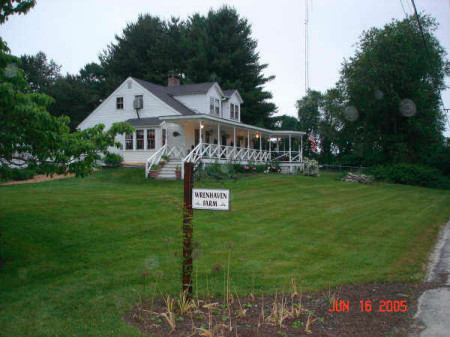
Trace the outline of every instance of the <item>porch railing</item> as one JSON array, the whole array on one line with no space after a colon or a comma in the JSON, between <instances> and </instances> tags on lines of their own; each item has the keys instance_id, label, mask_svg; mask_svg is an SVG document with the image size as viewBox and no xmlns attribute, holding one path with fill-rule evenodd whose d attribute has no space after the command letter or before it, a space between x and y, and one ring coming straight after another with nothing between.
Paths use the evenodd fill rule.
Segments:
<instances>
[{"instance_id":1,"label":"porch railing","mask_svg":"<svg viewBox=\"0 0 450 337\"><path fill-rule=\"evenodd\" d=\"M183 162L190 162L195 163L202 159L212 159L232 161L256 161L266 162L271 160L269 151L265 150L261 151L256 149L242 148L230 146L213 144L204 143L200 143L184 158Z\"/></svg>"},{"instance_id":2,"label":"porch railing","mask_svg":"<svg viewBox=\"0 0 450 337\"><path fill-rule=\"evenodd\" d=\"M163 156L178 158L182 159L186 150L182 147L174 146L171 147L166 144L157 151L147 160L146 165L145 173L147 178L151 167L155 165L158 165L161 160Z\"/></svg>"}]
</instances>

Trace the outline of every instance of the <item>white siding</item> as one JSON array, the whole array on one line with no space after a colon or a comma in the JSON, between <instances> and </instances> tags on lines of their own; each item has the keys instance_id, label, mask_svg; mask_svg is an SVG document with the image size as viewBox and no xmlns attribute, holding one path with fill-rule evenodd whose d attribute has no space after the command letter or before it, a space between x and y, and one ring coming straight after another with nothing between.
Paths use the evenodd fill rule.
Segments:
<instances>
[{"instance_id":1,"label":"white siding","mask_svg":"<svg viewBox=\"0 0 450 337\"><path fill-rule=\"evenodd\" d=\"M209 113L209 101L207 104L207 98L205 94L197 94L193 95L183 95L175 96L173 97L182 103L195 112L203 114L205 114ZM205 108L208 103L208 109Z\"/></svg>"},{"instance_id":2,"label":"white siding","mask_svg":"<svg viewBox=\"0 0 450 337\"><path fill-rule=\"evenodd\" d=\"M128 90L127 79L98 107L79 125L79 129L85 129L101 123L105 125L106 129L109 129L113 123L125 121L131 118L137 118L136 110L133 107L133 102L136 95L143 95L144 104L143 109L138 112L141 118L165 116L181 114L157 98L147 90L137 83L136 81L132 80L132 88ZM116 110L116 97L124 97L124 109L120 110Z\"/></svg>"}]
</instances>

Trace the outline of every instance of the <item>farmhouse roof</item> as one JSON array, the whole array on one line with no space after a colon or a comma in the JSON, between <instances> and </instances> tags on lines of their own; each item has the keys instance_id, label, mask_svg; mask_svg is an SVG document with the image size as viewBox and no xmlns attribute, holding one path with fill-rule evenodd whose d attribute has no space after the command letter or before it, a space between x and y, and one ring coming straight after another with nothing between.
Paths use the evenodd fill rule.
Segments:
<instances>
[{"instance_id":1,"label":"farmhouse roof","mask_svg":"<svg viewBox=\"0 0 450 337\"><path fill-rule=\"evenodd\" d=\"M172 87L163 87L147 81L139 79L133 77L133 79L150 92L158 98L174 109L179 112L183 115L195 115L196 113L180 102L171 96L168 89Z\"/></svg>"},{"instance_id":2,"label":"farmhouse roof","mask_svg":"<svg viewBox=\"0 0 450 337\"><path fill-rule=\"evenodd\" d=\"M132 126L156 126L161 124L163 122L157 117L151 117L149 118L136 118L128 119L127 122Z\"/></svg>"},{"instance_id":3,"label":"farmhouse roof","mask_svg":"<svg viewBox=\"0 0 450 337\"><path fill-rule=\"evenodd\" d=\"M165 87L165 88L170 95L182 95L189 94L206 93L209 89L215 85L215 82L206 82L204 83L193 84L181 85L177 86Z\"/></svg>"}]
</instances>

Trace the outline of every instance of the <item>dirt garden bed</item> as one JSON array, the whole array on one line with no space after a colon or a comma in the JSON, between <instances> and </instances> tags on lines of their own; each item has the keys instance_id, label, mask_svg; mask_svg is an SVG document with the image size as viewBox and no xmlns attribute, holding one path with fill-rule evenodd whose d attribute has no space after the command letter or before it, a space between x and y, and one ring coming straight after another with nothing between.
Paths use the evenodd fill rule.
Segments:
<instances>
[{"instance_id":1,"label":"dirt garden bed","mask_svg":"<svg viewBox=\"0 0 450 337\"><path fill-rule=\"evenodd\" d=\"M56 174L52 176L41 175L37 175L30 179L17 181L9 181L2 183L0 183L0 185L10 185L19 184L36 183L53 180L69 178L76 176L74 174L60 175Z\"/></svg>"},{"instance_id":2,"label":"dirt garden bed","mask_svg":"<svg viewBox=\"0 0 450 337\"><path fill-rule=\"evenodd\" d=\"M124 320L130 324L137 327L144 333L154 336L274 336L369 336L374 337L397 336L406 336L416 309L417 299L424 290L432 287L432 284L414 284L401 282L375 283L344 286L323 292L295 293L286 296L276 295L267 296L253 295L239 299L236 294L230 296L229 305L223 305L223 299L211 298L198 301L197 308L191 308L188 314L179 314L181 298L172 299L173 306L172 315L167 309L167 300L154 299L153 310L150 302L145 302L140 304L124 316ZM329 312L334 299L339 304L344 303L343 312ZM175 325L175 329L171 329L169 321ZM362 300L364 311L360 311ZM348 312L344 305L348 303ZM370 300L371 308L367 305Z\"/></svg>"}]
</instances>

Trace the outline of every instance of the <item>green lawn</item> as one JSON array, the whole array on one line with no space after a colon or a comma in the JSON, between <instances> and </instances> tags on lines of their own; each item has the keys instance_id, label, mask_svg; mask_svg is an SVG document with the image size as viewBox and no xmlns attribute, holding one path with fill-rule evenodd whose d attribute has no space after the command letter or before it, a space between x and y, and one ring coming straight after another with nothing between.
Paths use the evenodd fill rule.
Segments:
<instances>
[{"instance_id":1,"label":"green lawn","mask_svg":"<svg viewBox=\"0 0 450 337\"><path fill-rule=\"evenodd\" d=\"M4 248L6 263L0 273L0 336L140 336L139 332L123 323L121 317L138 299L133 288L143 293L142 270L149 270L151 282L157 277L160 291L176 293L180 287L181 218L178 205L182 197L182 182L145 180L143 170L121 169L103 171L85 179L68 179L35 184L0 186L0 224L6 244ZM231 276L238 292L246 293L264 288L265 294L286 287L294 270L304 290L317 290L340 284L395 280L420 280L423 275L422 267L439 227L450 217L450 195L448 191L396 185L369 186L338 182L333 175L326 174L319 178L273 175L261 175L223 184L232 193L231 212L195 211L194 237L201 244L197 251L198 280L200 293L205 293L207 277L209 290L218 294L223 288L223 271L216 276L211 270L214 263L224 264L228 255L226 244L233 241ZM221 183L204 183L196 187L222 187Z\"/></svg>"}]
</instances>

